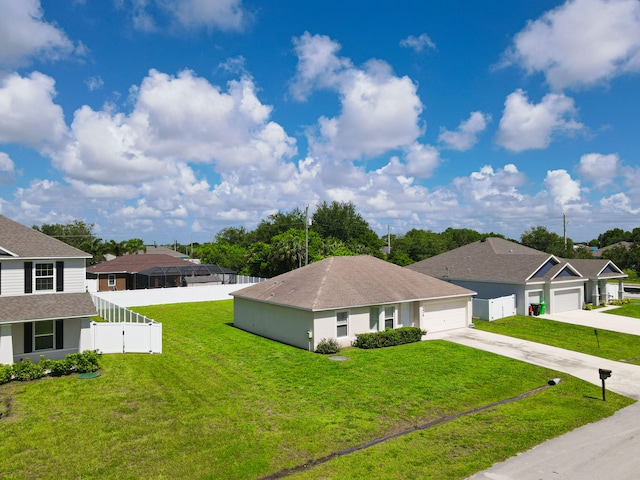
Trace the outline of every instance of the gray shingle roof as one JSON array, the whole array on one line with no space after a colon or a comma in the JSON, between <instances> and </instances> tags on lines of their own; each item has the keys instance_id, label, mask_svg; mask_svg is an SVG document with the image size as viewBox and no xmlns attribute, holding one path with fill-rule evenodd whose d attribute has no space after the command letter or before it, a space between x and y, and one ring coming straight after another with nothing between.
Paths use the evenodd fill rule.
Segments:
<instances>
[{"instance_id":1,"label":"gray shingle roof","mask_svg":"<svg viewBox=\"0 0 640 480\"><path fill-rule=\"evenodd\" d=\"M0 323L69 318L95 316L97 312L89 293L82 292L78 293L65 293L0 297Z\"/></svg>"},{"instance_id":2,"label":"gray shingle roof","mask_svg":"<svg viewBox=\"0 0 640 480\"><path fill-rule=\"evenodd\" d=\"M489 281L504 283L525 283L541 267L551 260L560 262L542 276L531 281L549 280L553 278L564 268L569 268L567 263L582 276L592 278L606 266L606 261L592 260L564 259L497 237L490 237L483 240L475 242L407 266L406 268L439 278L446 279ZM558 277L558 281L580 278L581 277Z\"/></svg>"},{"instance_id":3,"label":"gray shingle roof","mask_svg":"<svg viewBox=\"0 0 640 480\"><path fill-rule=\"evenodd\" d=\"M605 259L566 259L565 261L567 262L577 269L584 277L593 278L622 278L627 277L612 261ZM601 273L609 265L614 272L609 272Z\"/></svg>"},{"instance_id":4,"label":"gray shingle roof","mask_svg":"<svg viewBox=\"0 0 640 480\"><path fill-rule=\"evenodd\" d=\"M232 293L233 296L310 310L320 310L381 304L405 301L471 295L476 292L404 268L370 256L347 256L345 257L331 257Z\"/></svg>"},{"instance_id":5,"label":"gray shingle roof","mask_svg":"<svg viewBox=\"0 0 640 480\"><path fill-rule=\"evenodd\" d=\"M90 255L65 243L12 220L0 214L0 254L16 255L20 257L29 258L72 258L77 257L86 258L90 258Z\"/></svg>"}]
</instances>

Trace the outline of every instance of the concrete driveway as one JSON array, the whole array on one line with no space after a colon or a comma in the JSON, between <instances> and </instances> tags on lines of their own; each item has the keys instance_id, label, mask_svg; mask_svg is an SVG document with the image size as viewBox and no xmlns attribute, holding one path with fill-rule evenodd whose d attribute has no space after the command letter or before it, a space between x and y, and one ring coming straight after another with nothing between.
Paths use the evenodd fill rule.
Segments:
<instances>
[{"instance_id":1,"label":"concrete driveway","mask_svg":"<svg viewBox=\"0 0 640 480\"><path fill-rule=\"evenodd\" d=\"M473 476L468 480L544 480L548 479L569 480L629 480L639 478L640 458L637 454L640 449L640 403L636 403L599 422L581 427L560 437L545 442L530 450L509 459ZM612 377L606 380L606 389L640 401L640 366L610 360L473 329L463 329L427 335L427 339L443 339L563 372L601 386L598 368L612 369ZM590 327L640 335L640 319L633 319L591 311L578 311L542 316L546 318Z\"/></svg>"}]
</instances>

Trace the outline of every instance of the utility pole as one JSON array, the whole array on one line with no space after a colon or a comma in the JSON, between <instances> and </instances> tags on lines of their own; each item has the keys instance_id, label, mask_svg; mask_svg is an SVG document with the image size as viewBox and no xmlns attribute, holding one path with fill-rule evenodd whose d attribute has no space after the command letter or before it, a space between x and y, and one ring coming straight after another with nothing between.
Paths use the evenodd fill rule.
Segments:
<instances>
[{"instance_id":1,"label":"utility pole","mask_svg":"<svg viewBox=\"0 0 640 480\"><path fill-rule=\"evenodd\" d=\"M391 253L390 236L390 226L388 223L388 235L387 233L388 246L387 244L388 249L387 254L390 255Z\"/></svg>"},{"instance_id":2,"label":"utility pole","mask_svg":"<svg viewBox=\"0 0 640 480\"><path fill-rule=\"evenodd\" d=\"M307 204L305 211L305 266L308 265L308 240L309 218L309 207Z\"/></svg>"},{"instance_id":3,"label":"utility pole","mask_svg":"<svg viewBox=\"0 0 640 480\"><path fill-rule=\"evenodd\" d=\"M566 223L566 215L563 211L563 230L564 244L564 248L566 252L567 246L567 242Z\"/></svg>"}]
</instances>

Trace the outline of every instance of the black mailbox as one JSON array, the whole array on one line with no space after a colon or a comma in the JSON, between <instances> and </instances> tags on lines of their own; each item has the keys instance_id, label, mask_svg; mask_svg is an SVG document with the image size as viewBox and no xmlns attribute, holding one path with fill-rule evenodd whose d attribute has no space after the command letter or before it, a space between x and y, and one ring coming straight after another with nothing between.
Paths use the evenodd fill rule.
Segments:
<instances>
[{"instance_id":1,"label":"black mailbox","mask_svg":"<svg viewBox=\"0 0 640 480\"><path fill-rule=\"evenodd\" d=\"M602 380L604 380L610 377L611 377L612 372L611 370L603 369L599 369L599 373L601 381Z\"/></svg>"}]
</instances>

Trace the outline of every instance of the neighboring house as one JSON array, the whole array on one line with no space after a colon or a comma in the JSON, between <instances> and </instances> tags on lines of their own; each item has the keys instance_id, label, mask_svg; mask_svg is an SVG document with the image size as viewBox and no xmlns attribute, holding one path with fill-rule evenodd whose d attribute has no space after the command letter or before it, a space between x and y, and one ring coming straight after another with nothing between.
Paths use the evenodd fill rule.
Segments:
<instances>
[{"instance_id":1,"label":"neighboring house","mask_svg":"<svg viewBox=\"0 0 640 480\"><path fill-rule=\"evenodd\" d=\"M370 256L347 256L328 258L232 293L234 297L234 325L244 330L288 344L313 351L322 339L335 338L342 346L349 346L356 338L356 334L410 326L419 327L430 332L467 327L471 321L471 299L475 292L404 268Z\"/></svg>"},{"instance_id":2,"label":"neighboring house","mask_svg":"<svg viewBox=\"0 0 640 480\"><path fill-rule=\"evenodd\" d=\"M527 315L531 303L546 302L546 313L553 313L581 309L585 303L598 303L606 298L606 283L613 278L618 280L618 298L622 298L624 273L610 260L598 260L564 259L497 237L489 237L413 264L406 268L450 282L477 292L480 299L488 299L511 295L516 295L516 310L519 315Z\"/></svg>"},{"instance_id":3,"label":"neighboring house","mask_svg":"<svg viewBox=\"0 0 640 480\"><path fill-rule=\"evenodd\" d=\"M89 345L90 317L96 315L96 310L89 293L85 293L85 263L92 256L69 245L0 215L0 364L10 364L27 359L37 362L41 356L52 359L63 359L67 354L85 350Z\"/></svg>"},{"instance_id":4,"label":"neighboring house","mask_svg":"<svg viewBox=\"0 0 640 480\"><path fill-rule=\"evenodd\" d=\"M200 265L167 254L128 254L87 268L87 279L97 281L96 291L127 290L184 286L194 283L225 284L236 283L236 272L216 265Z\"/></svg>"},{"instance_id":5,"label":"neighboring house","mask_svg":"<svg viewBox=\"0 0 640 480\"><path fill-rule=\"evenodd\" d=\"M618 247L622 247L628 250L632 247L633 243L625 241L621 241L602 248L592 248L591 251L593 257L599 258L608 250Z\"/></svg>"}]
</instances>

